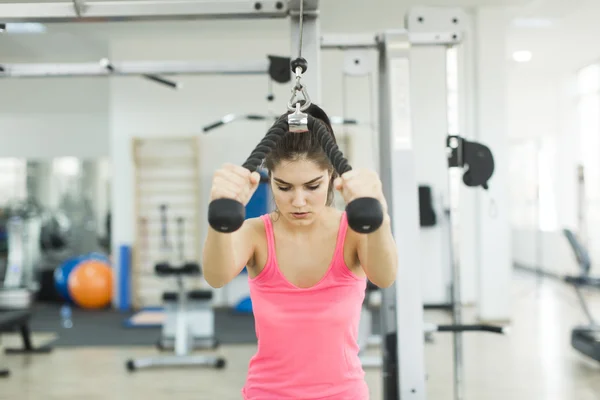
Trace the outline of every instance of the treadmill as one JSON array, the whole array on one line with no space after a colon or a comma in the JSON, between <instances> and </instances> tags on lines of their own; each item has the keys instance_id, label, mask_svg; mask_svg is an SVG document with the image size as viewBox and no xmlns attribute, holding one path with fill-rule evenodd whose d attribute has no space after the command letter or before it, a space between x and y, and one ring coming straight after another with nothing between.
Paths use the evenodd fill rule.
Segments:
<instances>
[{"instance_id":1,"label":"treadmill","mask_svg":"<svg viewBox=\"0 0 600 400\"><path fill-rule=\"evenodd\" d=\"M576 291L579 301L590 324L578 326L572 329L571 338L571 343L572 347L584 355L596 361L600 362L600 326L597 321L593 318L586 301L581 292L580 288L584 286L600 288L600 278L590 277L591 263L589 254L578 238L575 233L568 229L564 229L563 232L567 239L574 253L580 268L581 272L579 276L565 276L565 281L573 285Z\"/></svg>"}]
</instances>

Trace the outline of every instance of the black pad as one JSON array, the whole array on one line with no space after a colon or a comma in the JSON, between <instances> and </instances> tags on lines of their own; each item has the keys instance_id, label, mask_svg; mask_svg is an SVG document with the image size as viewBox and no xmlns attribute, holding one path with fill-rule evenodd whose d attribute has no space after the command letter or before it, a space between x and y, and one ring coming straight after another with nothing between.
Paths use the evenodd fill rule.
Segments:
<instances>
[{"instance_id":1,"label":"black pad","mask_svg":"<svg viewBox=\"0 0 600 400\"><path fill-rule=\"evenodd\" d=\"M591 268L591 260L589 254L587 250L580 241L575 233L569 229L563 229L563 232L570 244L573 251L575 255L580 268L580 272L582 276L588 276L590 272Z\"/></svg>"},{"instance_id":2,"label":"black pad","mask_svg":"<svg viewBox=\"0 0 600 400\"><path fill-rule=\"evenodd\" d=\"M432 191L430 186L419 186L419 199L420 221L420 226L424 227L428 227L435 226L437 222L437 217L432 205Z\"/></svg>"},{"instance_id":3,"label":"black pad","mask_svg":"<svg viewBox=\"0 0 600 400\"><path fill-rule=\"evenodd\" d=\"M600 362L600 330L589 327L578 327L572 330L571 341L572 347L584 355L599 362Z\"/></svg>"},{"instance_id":4,"label":"black pad","mask_svg":"<svg viewBox=\"0 0 600 400\"><path fill-rule=\"evenodd\" d=\"M24 311L21 310L17 311L0 311L0 331L4 331L13 330L18 327L27 323L32 315L30 311Z\"/></svg>"},{"instance_id":5,"label":"black pad","mask_svg":"<svg viewBox=\"0 0 600 400\"><path fill-rule=\"evenodd\" d=\"M189 300L210 300L213 298L213 294L212 290L203 290L192 290L187 292L187 296ZM171 301L176 302L178 299L178 292L165 292L162 297L163 301Z\"/></svg>"},{"instance_id":6,"label":"black pad","mask_svg":"<svg viewBox=\"0 0 600 400\"><path fill-rule=\"evenodd\" d=\"M190 276L195 275L199 275L201 271L200 270L200 266L196 263L187 263L182 266L172 266L167 263L160 263L155 266L155 273L160 276L165 276L186 275Z\"/></svg>"},{"instance_id":7,"label":"black pad","mask_svg":"<svg viewBox=\"0 0 600 400\"><path fill-rule=\"evenodd\" d=\"M481 187L488 190L488 180L492 177L495 167L493 155L490 149L486 146L480 143L468 141L460 136L447 136L447 147L450 151L448 158L448 167L455 167L468 168L463 175L463 181L467 187ZM456 142L456 147L451 144Z\"/></svg>"},{"instance_id":8,"label":"black pad","mask_svg":"<svg viewBox=\"0 0 600 400\"><path fill-rule=\"evenodd\" d=\"M486 146L479 143L466 141L465 144L465 159L464 157L465 162L469 167L468 171L463 174L463 181L467 186L474 187L480 186L487 190L488 186L487 183L494 171L494 160L490 149Z\"/></svg>"}]
</instances>

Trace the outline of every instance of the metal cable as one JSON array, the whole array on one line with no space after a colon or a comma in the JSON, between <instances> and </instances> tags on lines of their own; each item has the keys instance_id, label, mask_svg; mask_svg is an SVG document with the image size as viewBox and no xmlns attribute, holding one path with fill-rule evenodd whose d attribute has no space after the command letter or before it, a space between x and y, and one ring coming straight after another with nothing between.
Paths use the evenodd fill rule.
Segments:
<instances>
[{"instance_id":1,"label":"metal cable","mask_svg":"<svg viewBox=\"0 0 600 400\"><path fill-rule=\"evenodd\" d=\"M299 31L300 29L299 36L299 47L298 58L302 58L303 35L303 12L304 0L300 0L300 6L299 27Z\"/></svg>"}]
</instances>

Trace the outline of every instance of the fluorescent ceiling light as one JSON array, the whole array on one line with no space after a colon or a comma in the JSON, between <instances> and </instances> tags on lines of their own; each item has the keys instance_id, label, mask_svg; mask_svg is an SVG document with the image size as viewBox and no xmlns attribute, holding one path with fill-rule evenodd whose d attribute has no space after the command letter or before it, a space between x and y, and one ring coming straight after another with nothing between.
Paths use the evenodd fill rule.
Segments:
<instances>
[{"instance_id":1,"label":"fluorescent ceiling light","mask_svg":"<svg viewBox=\"0 0 600 400\"><path fill-rule=\"evenodd\" d=\"M513 26L521 28L543 28L550 27L554 26L554 21L550 19L546 18L536 18L532 17L528 18L522 17L513 19L512 24Z\"/></svg>"},{"instance_id":2,"label":"fluorescent ceiling light","mask_svg":"<svg viewBox=\"0 0 600 400\"><path fill-rule=\"evenodd\" d=\"M10 34L32 34L45 33L47 28L42 24L38 23L6 23L5 28L6 32Z\"/></svg>"},{"instance_id":3,"label":"fluorescent ceiling light","mask_svg":"<svg viewBox=\"0 0 600 400\"><path fill-rule=\"evenodd\" d=\"M514 61L521 63L523 63L531 61L532 57L532 53L529 51L524 50L522 51L517 51L513 53L513 57Z\"/></svg>"}]
</instances>

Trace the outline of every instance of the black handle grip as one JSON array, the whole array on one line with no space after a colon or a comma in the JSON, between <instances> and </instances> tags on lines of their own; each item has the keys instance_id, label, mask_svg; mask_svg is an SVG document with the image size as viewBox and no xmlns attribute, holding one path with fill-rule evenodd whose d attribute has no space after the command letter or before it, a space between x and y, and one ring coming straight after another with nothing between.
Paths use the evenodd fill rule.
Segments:
<instances>
[{"instance_id":1,"label":"black handle grip","mask_svg":"<svg viewBox=\"0 0 600 400\"><path fill-rule=\"evenodd\" d=\"M381 203L374 198L363 197L354 200L347 205L346 210L349 227L359 233L370 233L376 231L383 222L383 209ZM230 199L216 199L209 204L208 217L210 226L219 232L228 233L234 232L241 227L245 219L245 206L237 201ZM329 159L339 175L349 171L352 169L329 133L325 124L320 120L308 115L308 129L315 134ZM279 119L271 128L243 165L249 171L254 172L268 153L274 148L277 142L289 129L287 122L283 119ZM306 133L293 133L297 135Z\"/></svg>"},{"instance_id":2,"label":"black handle grip","mask_svg":"<svg viewBox=\"0 0 600 400\"><path fill-rule=\"evenodd\" d=\"M495 326L482 324L476 324L472 325L438 325L436 331L441 332L459 332L480 331L494 333L499 334L503 334L507 333L507 328L499 326Z\"/></svg>"},{"instance_id":3,"label":"black handle grip","mask_svg":"<svg viewBox=\"0 0 600 400\"><path fill-rule=\"evenodd\" d=\"M231 233L236 231L242 226L245 219L245 206L241 203L232 199L223 198L214 200L209 204L208 213L208 220L211 227L217 231L225 233ZM277 142L288 130L288 125L283 119L279 119L269 130L265 136L252 152L242 166L252 172L256 171L258 167L262 162L265 157L275 146Z\"/></svg>"},{"instance_id":4,"label":"black handle grip","mask_svg":"<svg viewBox=\"0 0 600 400\"><path fill-rule=\"evenodd\" d=\"M225 233L229 233L237 231L242 225L245 219L245 206L241 203L235 200L226 198L221 198L210 202L208 210L208 220L211 227L217 231Z\"/></svg>"}]
</instances>

